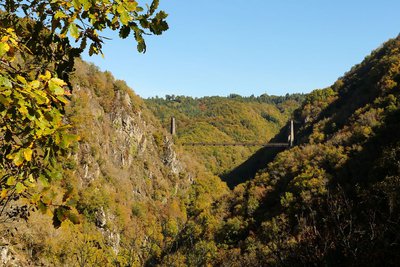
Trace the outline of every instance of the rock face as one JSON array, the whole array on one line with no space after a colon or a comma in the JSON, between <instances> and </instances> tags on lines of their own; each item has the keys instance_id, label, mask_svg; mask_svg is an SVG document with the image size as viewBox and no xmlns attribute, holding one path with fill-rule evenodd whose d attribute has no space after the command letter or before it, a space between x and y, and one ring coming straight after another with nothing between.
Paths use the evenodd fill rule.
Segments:
<instances>
[{"instance_id":1,"label":"rock face","mask_svg":"<svg viewBox=\"0 0 400 267\"><path fill-rule=\"evenodd\" d=\"M7 246L0 246L0 260L1 266L5 266L10 262L11 258L11 256L9 254L9 247Z\"/></svg>"},{"instance_id":2,"label":"rock face","mask_svg":"<svg viewBox=\"0 0 400 267\"><path fill-rule=\"evenodd\" d=\"M173 143L171 139L167 137L165 137L164 142L165 146L164 157L163 155L164 160L164 164L169 167L174 174L178 174L182 171L182 167L180 163L177 158L177 155L174 149L173 148Z\"/></svg>"},{"instance_id":3,"label":"rock face","mask_svg":"<svg viewBox=\"0 0 400 267\"><path fill-rule=\"evenodd\" d=\"M128 89L120 85L123 89L113 85L112 100L107 102L103 98L109 96L104 96L97 92L96 84L81 82L85 80L84 73L77 73L74 89L74 102L70 111L72 121L78 125L78 133L83 136L79 146L78 152L75 156L81 166L78 170L82 178L82 182L87 184L100 177L106 171L103 165L107 165L112 169L116 168L122 171L121 175L132 177L133 172L137 172L139 160L145 162L142 175L146 176L163 175L165 171L178 175L183 168L177 159L171 139L166 133L160 130L160 126L148 111L143 112L144 103ZM82 99L90 99L90 101L83 103ZM157 140L161 137L163 141Z\"/></svg>"},{"instance_id":4,"label":"rock face","mask_svg":"<svg viewBox=\"0 0 400 267\"><path fill-rule=\"evenodd\" d=\"M12 247L8 244L3 244L1 245L0 246L0 266L8 266L12 267L21 266L22 264L15 255L11 248ZM3 243L4 239L2 239L1 243Z\"/></svg>"}]
</instances>

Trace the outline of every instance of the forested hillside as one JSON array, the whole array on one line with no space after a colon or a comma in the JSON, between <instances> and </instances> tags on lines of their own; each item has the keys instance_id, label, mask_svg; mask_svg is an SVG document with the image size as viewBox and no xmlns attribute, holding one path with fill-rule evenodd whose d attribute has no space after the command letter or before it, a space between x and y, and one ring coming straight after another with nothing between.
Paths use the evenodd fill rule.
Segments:
<instances>
[{"instance_id":1,"label":"forested hillside","mask_svg":"<svg viewBox=\"0 0 400 267\"><path fill-rule=\"evenodd\" d=\"M71 102L66 106L66 118L72 126L72 132L81 138L67 154L60 158L62 171L59 178L53 177L52 184L40 184L46 191L40 201L49 201L49 205L56 206L67 201L69 209L76 213L64 222L63 214L52 216L51 210L31 211L27 222L11 217L14 206L7 206L7 210L2 213L0 224L2 234L0 247L2 251L0 265L21 266L135 266L152 265L160 260L162 253L169 250L181 230L187 227L189 217L208 213L213 202L227 193L227 187L217 177L206 171L202 166L180 152L176 151L170 137L146 108L144 102L122 81L115 80L109 72L101 72L94 66L78 60L75 64L75 71L71 79L73 91Z\"/></svg>"},{"instance_id":2,"label":"forested hillside","mask_svg":"<svg viewBox=\"0 0 400 267\"><path fill-rule=\"evenodd\" d=\"M135 0L54 2L9 0L1 5L0 17L0 260L2 266L399 266L400 259L400 36L385 43L328 88L316 90L306 95L243 97L239 96L194 98L178 96L142 100L125 83L81 60L79 56L88 45L89 54L100 54L104 40L100 33L103 29L117 30L122 38L133 36L140 52L147 50L143 37L149 34L159 34L168 29L165 11L158 11L159 0L154 0L143 9ZM271 140L286 142L288 119L294 119L297 139L294 146L280 151L241 147L188 147L183 144L192 142L261 143ZM167 131L171 115L177 119L177 136L171 136ZM71 47L70 40L75 40L76 47Z\"/></svg>"},{"instance_id":3,"label":"forested hillside","mask_svg":"<svg viewBox=\"0 0 400 267\"><path fill-rule=\"evenodd\" d=\"M400 215L399 211L400 147L400 37L396 37L375 51L360 64L355 66L331 87L314 91L307 96L303 105L295 111L295 120L299 122L298 145L277 155L273 161L267 162L254 179L238 186L224 204L214 208L213 216L223 216L223 221L210 233L179 240L179 247L167 257L169 263L185 257L189 261L198 247L207 247L209 258L202 263L218 266L397 266L400 261Z\"/></svg>"},{"instance_id":4,"label":"forested hillside","mask_svg":"<svg viewBox=\"0 0 400 267\"><path fill-rule=\"evenodd\" d=\"M304 98L303 94L297 94L282 96L270 96L265 94L257 97L246 97L233 94L227 97L210 97L196 98L181 96L172 96L168 95L164 98L153 98L145 100L146 104L161 121L162 125L169 130L171 117L176 117L177 134L174 140L177 144L198 143L267 143L284 126L294 110L298 108ZM260 146L248 147L243 146L219 147L186 146L183 148L197 159L216 175L222 175L242 163L251 155L261 148Z\"/></svg>"}]
</instances>

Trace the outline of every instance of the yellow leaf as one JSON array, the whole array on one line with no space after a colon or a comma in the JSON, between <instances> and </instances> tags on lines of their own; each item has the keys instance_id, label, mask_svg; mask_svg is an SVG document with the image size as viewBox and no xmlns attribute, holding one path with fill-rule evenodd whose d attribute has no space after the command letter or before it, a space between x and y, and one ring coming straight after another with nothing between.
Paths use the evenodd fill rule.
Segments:
<instances>
[{"instance_id":1,"label":"yellow leaf","mask_svg":"<svg viewBox=\"0 0 400 267\"><path fill-rule=\"evenodd\" d=\"M14 176L10 176L10 178L9 176L6 182L6 185L11 186L15 185L16 181L16 178Z\"/></svg>"},{"instance_id":2,"label":"yellow leaf","mask_svg":"<svg viewBox=\"0 0 400 267\"><path fill-rule=\"evenodd\" d=\"M63 103L66 104L70 103L69 102L65 97L61 96L57 96L57 99Z\"/></svg>"},{"instance_id":3,"label":"yellow leaf","mask_svg":"<svg viewBox=\"0 0 400 267\"><path fill-rule=\"evenodd\" d=\"M39 88L40 84L40 82L36 80L35 80L31 82L30 85L33 89L35 89Z\"/></svg>"},{"instance_id":4,"label":"yellow leaf","mask_svg":"<svg viewBox=\"0 0 400 267\"><path fill-rule=\"evenodd\" d=\"M60 81L62 82L61 84L64 83L62 80L55 78L54 78L50 80L48 84L49 84L49 89L56 95L63 95L65 92L65 90L60 86Z\"/></svg>"},{"instance_id":5,"label":"yellow leaf","mask_svg":"<svg viewBox=\"0 0 400 267\"><path fill-rule=\"evenodd\" d=\"M43 80L50 80L51 78L51 74L47 69L44 75L40 75L39 78Z\"/></svg>"},{"instance_id":6,"label":"yellow leaf","mask_svg":"<svg viewBox=\"0 0 400 267\"><path fill-rule=\"evenodd\" d=\"M17 75L17 79L23 84L27 84L27 82L25 78L19 75Z\"/></svg>"},{"instance_id":7,"label":"yellow leaf","mask_svg":"<svg viewBox=\"0 0 400 267\"><path fill-rule=\"evenodd\" d=\"M34 92L35 96L35 98L38 102L40 104L48 104L50 101L47 97L46 93L44 91L38 90Z\"/></svg>"},{"instance_id":8,"label":"yellow leaf","mask_svg":"<svg viewBox=\"0 0 400 267\"><path fill-rule=\"evenodd\" d=\"M38 193L34 194L33 194L31 198L31 203L33 204L37 204L39 201L41 197L40 194L36 194Z\"/></svg>"},{"instance_id":9,"label":"yellow leaf","mask_svg":"<svg viewBox=\"0 0 400 267\"><path fill-rule=\"evenodd\" d=\"M10 50L10 46L6 43L4 43L0 42L0 57L1 57L5 54Z\"/></svg>"},{"instance_id":10,"label":"yellow leaf","mask_svg":"<svg viewBox=\"0 0 400 267\"><path fill-rule=\"evenodd\" d=\"M7 197L7 189L3 188L0 195L0 198L3 199Z\"/></svg>"},{"instance_id":11,"label":"yellow leaf","mask_svg":"<svg viewBox=\"0 0 400 267\"><path fill-rule=\"evenodd\" d=\"M60 86L64 86L67 85L66 82L65 82L62 80L58 78L52 78L51 81Z\"/></svg>"},{"instance_id":12,"label":"yellow leaf","mask_svg":"<svg viewBox=\"0 0 400 267\"><path fill-rule=\"evenodd\" d=\"M123 25L128 25L128 23L131 19L131 18L128 12L124 9L122 13L120 13L120 20Z\"/></svg>"},{"instance_id":13,"label":"yellow leaf","mask_svg":"<svg viewBox=\"0 0 400 267\"><path fill-rule=\"evenodd\" d=\"M126 3L126 4L128 11L132 12L135 11L136 11L138 4L136 1L130 1Z\"/></svg>"},{"instance_id":14,"label":"yellow leaf","mask_svg":"<svg viewBox=\"0 0 400 267\"><path fill-rule=\"evenodd\" d=\"M68 16L66 14L61 11L57 11L55 15L55 19L62 18L67 18Z\"/></svg>"},{"instance_id":15,"label":"yellow leaf","mask_svg":"<svg viewBox=\"0 0 400 267\"><path fill-rule=\"evenodd\" d=\"M27 107L26 106L22 106L19 108L18 109L22 115L27 115L28 113Z\"/></svg>"},{"instance_id":16,"label":"yellow leaf","mask_svg":"<svg viewBox=\"0 0 400 267\"><path fill-rule=\"evenodd\" d=\"M28 148L26 149L25 149L23 153L24 153L24 156L27 161L31 161L32 157L32 155L33 151L29 148Z\"/></svg>"},{"instance_id":17,"label":"yellow leaf","mask_svg":"<svg viewBox=\"0 0 400 267\"><path fill-rule=\"evenodd\" d=\"M18 167L23 164L24 160L23 156L21 154L23 153L21 153L22 151L21 150L19 151L16 153L15 153L13 161L14 164Z\"/></svg>"}]
</instances>

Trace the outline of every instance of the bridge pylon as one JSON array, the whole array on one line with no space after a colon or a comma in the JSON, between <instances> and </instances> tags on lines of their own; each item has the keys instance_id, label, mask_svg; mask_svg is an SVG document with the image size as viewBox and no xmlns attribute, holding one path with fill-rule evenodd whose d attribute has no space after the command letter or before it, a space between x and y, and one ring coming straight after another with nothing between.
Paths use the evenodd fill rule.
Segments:
<instances>
[{"instance_id":1,"label":"bridge pylon","mask_svg":"<svg viewBox=\"0 0 400 267\"><path fill-rule=\"evenodd\" d=\"M176 136L176 122L175 117L171 117L170 133L170 134L174 136L175 134Z\"/></svg>"},{"instance_id":2,"label":"bridge pylon","mask_svg":"<svg viewBox=\"0 0 400 267\"><path fill-rule=\"evenodd\" d=\"M290 122L289 134L288 139L288 143L289 147L292 147L294 144L294 137L295 139L294 130L294 122L292 119Z\"/></svg>"}]
</instances>

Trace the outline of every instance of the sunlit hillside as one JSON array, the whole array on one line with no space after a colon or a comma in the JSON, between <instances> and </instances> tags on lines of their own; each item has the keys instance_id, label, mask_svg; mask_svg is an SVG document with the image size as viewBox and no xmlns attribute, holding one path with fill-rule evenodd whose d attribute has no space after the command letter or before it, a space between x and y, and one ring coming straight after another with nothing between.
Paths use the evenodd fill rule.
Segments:
<instances>
[{"instance_id":1,"label":"sunlit hillside","mask_svg":"<svg viewBox=\"0 0 400 267\"><path fill-rule=\"evenodd\" d=\"M213 97L195 98L180 96L169 96L165 98L154 98L145 100L146 104L160 120L164 128L169 129L171 117L175 117L177 130L174 140L177 144L204 143L249 144L260 143L258 144L268 143L271 138L275 136L286 123L295 109L299 107L304 98L302 94L289 95L280 97L264 95L257 97L243 97L233 94L228 97ZM248 146L239 145L225 147L219 146L215 147L209 146L184 146L184 149L205 165L211 171L218 176L229 172L244 161L251 155L261 148L261 146Z\"/></svg>"}]
</instances>

